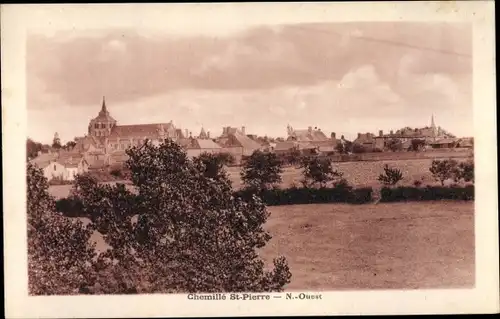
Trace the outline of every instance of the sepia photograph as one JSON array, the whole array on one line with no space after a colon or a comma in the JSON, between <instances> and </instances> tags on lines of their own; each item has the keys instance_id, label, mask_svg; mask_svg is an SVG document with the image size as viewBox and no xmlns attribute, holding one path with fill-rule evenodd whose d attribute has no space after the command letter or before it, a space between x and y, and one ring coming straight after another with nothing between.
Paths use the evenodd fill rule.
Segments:
<instances>
[{"instance_id":1,"label":"sepia photograph","mask_svg":"<svg viewBox=\"0 0 500 319\"><path fill-rule=\"evenodd\" d=\"M16 159L16 192L17 221L22 224L22 263L10 266L23 273L25 298L93 298L79 304L84 308L113 296L135 303L148 296L161 303L176 295L185 309L228 301L245 303L245 309L272 302L275 307L322 307L330 298L328 293L387 293L447 290L475 291L481 284L478 273L490 278L483 306L463 308L498 312L498 274L479 272L481 259L498 270L498 246L481 253L482 245L498 245L494 237L478 239L488 233L497 237L495 104L494 95L478 106L476 84L485 80L486 94L494 94L494 78L476 78L487 67L477 62L475 22L460 15L460 6L443 3L433 11L459 19L326 19L320 4L269 4L269 9L290 7L290 18L280 18L255 18L268 4L146 5L113 5L43 6L25 9L37 23L24 22L21 91L2 90L2 95L19 97L25 107L16 118L23 118L22 130L2 128L19 150ZM399 3L402 13L427 5L423 2L415 5ZM479 228L478 214L487 215L491 228ZM369 2L351 8L353 17L360 7L369 15ZM483 16L490 17L488 1L480 2ZM81 315L106 317L114 314L81 311ZM143 312L131 312L120 316L148 316ZM2 117L13 127L17 124L3 113ZM11 5L1 15L16 12ZM310 6L303 19L298 12ZM118 11L130 20L120 22ZM71 20L79 11L85 18ZM2 110L18 108L4 103ZM493 51L484 54L494 61ZM64 311L50 316L70 315Z\"/></svg>"}]
</instances>

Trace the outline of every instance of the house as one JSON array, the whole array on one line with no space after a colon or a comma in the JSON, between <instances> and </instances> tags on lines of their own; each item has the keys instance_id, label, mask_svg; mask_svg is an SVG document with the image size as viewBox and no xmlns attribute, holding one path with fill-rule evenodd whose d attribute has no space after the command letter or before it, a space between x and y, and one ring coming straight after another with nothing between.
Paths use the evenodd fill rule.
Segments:
<instances>
[{"instance_id":1,"label":"house","mask_svg":"<svg viewBox=\"0 0 500 319\"><path fill-rule=\"evenodd\" d=\"M57 161L57 153L44 153L29 162L43 170L43 174L49 181L53 179L59 179L63 180L67 175L66 168L62 164Z\"/></svg>"},{"instance_id":2,"label":"house","mask_svg":"<svg viewBox=\"0 0 500 319\"><path fill-rule=\"evenodd\" d=\"M250 155L257 150L261 150L265 148L262 145L248 137L245 133L245 127L242 127L241 130L235 128L229 127L224 127L222 135L215 141L224 148L224 152L229 153L234 156L237 162L240 162L242 158Z\"/></svg>"},{"instance_id":3,"label":"house","mask_svg":"<svg viewBox=\"0 0 500 319\"><path fill-rule=\"evenodd\" d=\"M57 162L61 164L65 167L66 171L66 175L64 177L65 180L74 180L75 176L79 174L83 174L88 172L90 166L83 156L80 154L76 154L68 152L60 152L58 157Z\"/></svg>"},{"instance_id":4,"label":"house","mask_svg":"<svg viewBox=\"0 0 500 319\"><path fill-rule=\"evenodd\" d=\"M196 157L204 153L209 153L214 154L223 152L223 148L211 139L204 139L190 138L189 143L185 146L188 158Z\"/></svg>"},{"instance_id":5,"label":"house","mask_svg":"<svg viewBox=\"0 0 500 319\"><path fill-rule=\"evenodd\" d=\"M294 130L289 124L287 127L287 141L307 142L326 141L329 139L321 130L316 127L313 129L312 127L308 127L308 129Z\"/></svg>"},{"instance_id":6,"label":"house","mask_svg":"<svg viewBox=\"0 0 500 319\"><path fill-rule=\"evenodd\" d=\"M371 133L358 133L356 138L353 142L353 144L359 145L363 147L367 152L371 152L375 150L376 149L383 149L384 147L384 141L380 139L376 139L375 135Z\"/></svg>"},{"instance_id":7,"label":"house","mask_svg":"<svg viewBox=\"0 0 500 319\"><path fill-rule=\"evenodd\" d=\"M465 138L460 138L457 142L457 146L455 147L464 148L473 148L473 138L471 137L467 137Z\"/></svg>"},{"instance_id":8,"label":"house","mask_svg":"<svg viewBox=\"0 0 500 319\"><path fill-rule=\"evenodd\" d=\"M454 138L445 138L438 140L431 143L430 144L431 147L436 149L437 148L454 148L456 147L458 143L458 139Z\"/></svg>"}]
</instances>

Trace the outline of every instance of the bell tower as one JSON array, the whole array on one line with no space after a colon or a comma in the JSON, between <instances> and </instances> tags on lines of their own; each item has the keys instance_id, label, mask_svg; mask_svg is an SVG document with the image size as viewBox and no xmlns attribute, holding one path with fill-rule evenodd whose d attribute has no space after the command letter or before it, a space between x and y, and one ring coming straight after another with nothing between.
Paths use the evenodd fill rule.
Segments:
<instances>
[{"instance_id":1,"label":"bell tower","mask_svg":"<svg viewBox=\"0 0 500 319\"><path fill-rule=\"evenodd\" d=\"M110 135L111 131L116 124L116 120L112 117L107 109L105 97L103 95L102 105L97 117L91 120L89 124L89 134L96 137L106 137Z\"/></svg>"}]
</instances>

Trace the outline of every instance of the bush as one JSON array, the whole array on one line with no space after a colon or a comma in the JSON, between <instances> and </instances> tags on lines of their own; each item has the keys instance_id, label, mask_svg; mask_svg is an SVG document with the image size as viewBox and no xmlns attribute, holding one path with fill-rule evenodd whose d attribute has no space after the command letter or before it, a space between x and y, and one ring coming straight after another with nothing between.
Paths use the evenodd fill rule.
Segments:
<instances>
[{"instance_id":1,"label":"bush","mask_svg":"<svg viewBox=\"0 0 500 319\"><path fill-rule=\"evenodd\" d=\"M384 169L384 173L379 175L378 179L382 184L390 186L393 186L403 179L402 173L399 169L391 168L386 164L385 163Z\"/></svg>"},{"instance_id":2,"label":"bush","mask_svg":"<svg viewBox=\"0 0 500 319\"><path fill-rule=\"evenodd\" d=\"M469 160L465 162L461 162L458 166L455 172L455 181L463 180L465 182L470 182L474 183L474 164L473 160Z\"/></svg>"},{"instance_id":3,"label":"bush","mask_svg":"<svg viewBox=\"0 0 500 319\"><path fill-rule=\"evenodd\" d=\"M458 164L456 160L450 159L446 160L433 160L430 169L429 169L433 176L435 180L440 181L441 185L444 186L444 181L451 178L456 178Z\"/></svg>"},{"instance_id":4,"label":"bush","mask_svg":"<svg viewBox=\"0 0 500 319\"><path fill-rule=\"evenodd\" d=\"M474 200L474 186L458 187L434 187L428 186L424 188L410 187L401 187L393 188L385 187L381 189L381 202L417 201L444 200Z\"/></svg>"},{"instance_id":5,"label":"bush","mask_svg":"<svg viewBox=\"0 0 500 319\"><path fill-rule=\"evenodd\" d=\"M352 147L352 152L356 154L366 153L364 152L366 152L366 148L362 145L357 143L354 143Z\"/></svg>"},{"instance_id":6,"label":"bush","mask_svg":"<svg viewBox=\"0 0 500 319\"><path fill-rule=\"evenodd\" d=\"M275 153L270 153L258 151L255 151L247 160L241 172L241 177L244 184L247 188L251 188L257 190L267 189L282 182L280 174L281 174L283 170L281 161L280 161Z\"/></svg>"},{"instance_id":7,"label":"bush","mask_svg":"<svg viewBox=\"0 0 500 319\"><path fill-rule=\"evenodd\" d=\"M294 187L286 189L280 189L276 188L262 191L257 195L263 200L265 204L270 206L291 205L303 204L324 203L341 203L362 204L367 203L372 201L372 188L365 188L353 189L349 187L337 186L339 187L325 188L305 188L307 187L298 188ZM235 191L235 196L245 199L251 198L254 194L248 190L241 190L236 192Z\"/></svg>"}]
</instances>

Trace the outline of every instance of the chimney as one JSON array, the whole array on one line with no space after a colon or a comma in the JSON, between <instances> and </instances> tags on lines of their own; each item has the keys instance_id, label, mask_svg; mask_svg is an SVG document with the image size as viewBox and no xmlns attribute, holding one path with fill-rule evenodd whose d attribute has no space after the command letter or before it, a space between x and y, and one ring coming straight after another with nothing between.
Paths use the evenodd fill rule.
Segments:
<instances>
[{"instance_id":1,"label":"chimney","mask_svg":"<svg viewBox=\"0 0 500 319\"><path fill-rule=\"evenodd\" d=\"M358 139L362 138L361 137L361 133L358 133L357 136Z\"/></svg>"},{"instance_id":2,"label":"chimney","mask_svg":"<svg viewBox=\"0 0 500 319\"><path fill-rule=\"evenodd\" d=\"M337 133L333 132L331 134L331 139L336 139L336 134Z\"/></svg>"},{"instance_id":3,"label":"chimney","mask_svg":"<svg viewBox=\"0 0 500 319\"><path fill-rule=\"evenodd\" d=\"M188 133L188 129L185 129L185 138L187 138L189 134Z\"/></svg>"},{"instance_id":4,"label":"chimney","mask_svg":"<svg viewBox=\"0 0 500 319\"><path fill-rule=\"evenodd\" d=\"M308 132L312 132L312 128L310 125L308 128Z\"/></svg>"},{"instance_id":5,"label":"chimney","mask_svg":"<svg viewBox=\"0 0 500 319\"><path fill-rule=\"evenodd\" d=\"M245 126L242 126L241 129L242 134L245 135Z\"/></svg>"},{"instance_id":6,"label":"chimney","mask_svg":"<svg viewBox=\"0 0 500 319\"><path fill-rule=\"evenodd\" d=\"M379 130L379 137L382 137L383 135L383 130Z\"/></svg>"}]
</instances>

